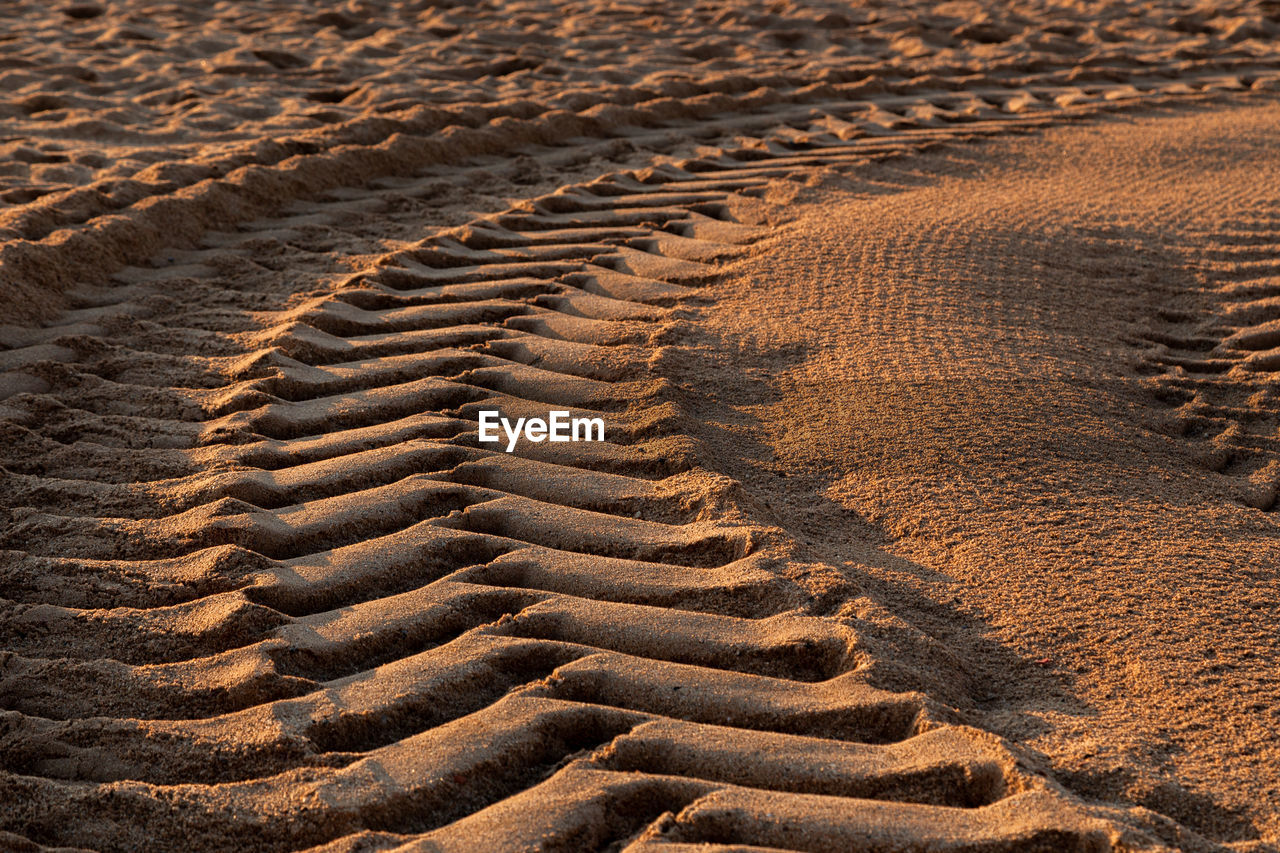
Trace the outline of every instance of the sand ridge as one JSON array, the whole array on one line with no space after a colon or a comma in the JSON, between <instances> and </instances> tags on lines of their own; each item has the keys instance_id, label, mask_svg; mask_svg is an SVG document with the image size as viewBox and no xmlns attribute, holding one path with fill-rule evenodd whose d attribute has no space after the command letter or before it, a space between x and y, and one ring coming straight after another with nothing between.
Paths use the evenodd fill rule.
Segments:
<instances>
[{"instance_id":1,"label":"sand ridge","mask_svg":"<svg viewBox=\"0 0 1280 853\"><path fill-rule=\"evenodd\" d=\"M1070 11L1034 3L990 11L971 3L853 8L844 3L718 4L716 8L575 3L563 5L356 3L320 12L304 1L164 5L119 1L57 8L41 3L9 3L0 22L8 24L5 88L15 93L4 116L10 135L1 229L9 239L0 251L6 300L24 321L45 320L69 305L61 295L72 284L102 283L105 271L145 260L172 245L198 241L201 234L267 215L290 199L472 158L591 138L627 138L632 130L728 114L748 115L782 102L813 103L843 89L857 99L873 93L960 89L992 84L1009 90L1013 109L1029 103L1022 86L1040 77L1085 94L1095 84L1130 84L1146 76L1184 79L1199 72L1234 72L1235 86L1259 85L1254 74L1275 63L1274 20L1258 1L1179 10L1152 4L1087 4Z\"/></svg>"},{"instance_id":2,"label":"sand ridge","mask_svg":"<svg viewBox=\"0 0 1280 853\"><path fill-rule=\"evenodd\" d=\"M216 163L140 187L124 206L93 195L94 173L14 209L2 268L21 270L53 321L4 328L3 475L0 773L0 845L225 850L228 837L255 850L689 849L696 848L1043 850L1210 849L1241 834L1122 788L1089 789L1060 756L973 700L1008 651L977 661L875 575L814 548L811 523L779 511L741 469L759 435L726 457L701 402L734 391L701 370L697 331L728 315L766 325L770 315L732 305L733 258L769 256L778 224L806 199L804 185L947 144L1049 128L1135 107L1248 102L1275 84L1265 10L1242 3L1239 20L1152 8L1054 40L1062 21L1032 6L1011 32L956 5L931 17L863 8L838 21L804 6L664 14L642 6L577 17L476 7L387 6L427 27L391 33L315 16L342 77L370 83L326 128L306 130L288 84L305 78L306 42L253 16L270 4L175 11L248 38L275 31L281 44L200 64L216 46L191 45L197 63L159 69L273 82L264 114L202 129L161 111L175 134L206 139ZM540 64L449 72L541 31L585 47L587 24L626 47L642 32L666 33L644 51L622 51L618 73L590 65L572 116L530 101L575 96L566 73ZM549 407L606 420L608 442L491 451L476 439L479 411L544 416ZM1180 352L1167 341L1124 340L1148 363L1142 391L1176 401ZM1165 308L1169 321L1208 322L1233 358L1266 337ZM726 40L706 56L663 53L701 26ZM425 108L420 74L466 102ZM131 6L109 3L109 13L74 12L88 36ZM249 157L226 132L262 140L279 129L311 140L258 143ZM901 191L894 179L863 185L869 195ZM968 363L959 342L948 353L958 374ZM866 67L848 62L852 50L871 50ZM205 156L174 148L165 163Z\"/></svg>"}]
</instances>

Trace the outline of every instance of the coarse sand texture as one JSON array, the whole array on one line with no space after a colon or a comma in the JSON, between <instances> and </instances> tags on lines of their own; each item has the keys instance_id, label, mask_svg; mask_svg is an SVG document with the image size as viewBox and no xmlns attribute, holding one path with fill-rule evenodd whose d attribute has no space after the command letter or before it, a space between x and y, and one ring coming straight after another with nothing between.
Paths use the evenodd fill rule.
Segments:
<instances>
[{"instance_id":1,"label":"coarse sand texture","mask_svg":"<svg viewBox=\"0 0 1280 853\"><path fill-rule=\"evenodd\" d=\"M0 852L459 851L1054 853L1061 851L1280 851L1280 396L1280 12L1273 3L825 2L380 2L75 0L0 8ZM598 424L587 440L483 439L497 422Z\"/></svg>"}]
</instances>

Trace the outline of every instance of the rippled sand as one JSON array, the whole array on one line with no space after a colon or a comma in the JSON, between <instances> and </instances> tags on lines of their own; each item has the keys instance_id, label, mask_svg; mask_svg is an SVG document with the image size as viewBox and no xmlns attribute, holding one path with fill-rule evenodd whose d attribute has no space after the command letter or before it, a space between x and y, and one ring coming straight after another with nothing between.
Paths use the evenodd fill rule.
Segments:
<instances>
[{"instance_id":1,"label":"rippled sand","mask_svg":"<svg viewBox=\"0 0 1280 853\"><path fill-rule=\"evenodd\" d=\"M1280 21L1271 5L642 3L225 3L12 3L0 12L0 304L0 848L19 850L1160 850L1274 850L1280 844L1276 595L1278 284ZM563 410L605 422L604 443L520 442L511 454L478 440L478 413L496 409L515 419Z\"/></svg>"}]
</instances>

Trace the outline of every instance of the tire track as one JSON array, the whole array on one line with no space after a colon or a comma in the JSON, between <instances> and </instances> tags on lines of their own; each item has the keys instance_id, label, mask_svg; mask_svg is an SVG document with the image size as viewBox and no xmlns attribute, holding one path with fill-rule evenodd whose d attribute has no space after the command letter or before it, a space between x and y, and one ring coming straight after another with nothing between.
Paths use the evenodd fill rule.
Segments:
<instances>
[{"instance_id":1,"label":"tire track","mask_svg":"<svg viewBox=\"0 0 1280 853\"><path fill-rule=\"evenodd\" d=\"M13 522L4 531L0 738L8 812L0 827L43 843L108 849L217 849L229 836L254 849L570 849L759 845L787 849L1107 849L1146 840L1070 797L997 739L959 724L958 714L918 692L886 692L870 683L878 652L856 619L825 604L857 593L794 574L787 534L760 523L729 480L699 468L676 395L649 365L667 327L726 259L763 233L754 211L771 180L803 169L844 167L942 142L1023 130L1125 102L1184 98L1228 83L1199 80L1054 92L1028 88L1003 101L977 92L806 109L804 121L687 159L577 184L369 258L363 269L280 306L217 278L227 255L274 245L305 269L308 227L351 210L350 197L247 233L23 340L3 357L30 390L6 399L4 473ZM478 442L477 411L544 415L549 405L607 422L605 444L521 444L509 455ZM186 304L167 295L187 287L201 297Z\"/></svg>"},{"instance_id":2,"label":"tire track","mask_svg":"<svg viewBox=\"0 0 1280 853\"><path fill-rule=\"evenodd\" d=\"M1276 438L1280 414L1272 385L1280 366L1280 334L1277 330L1280 296L1280 214L1273 204L1238 220L1226 222L1221 230L1206 235L1218 249L1189 251L1190 263L1204 280L1208 306L1194 311L1171 306L1142 337L1151 351L1148 357L1154 394L1172 410L1166 429L1192 440L1204 466L1235 479L1239 501L1261 511L1274 511L1280 491L1280 439Z\"/></svg>"},{"instance_id":3,"label":"tire track","mask_svg":"<svg viewBox=\"0 0 1280 853\"><path fill-rule=\"evenodd\" d=\"M806 123L814 110L831 112L828 124L839 131L892 133L899 128L1031 110L1045 102L1060 105L1089 102L1100 95L1113 100L1135 99L1162 89L1187 93L1210 87L1266 87L1271 74L1271 58L1250 55L1176 60L1150 64L1111 56L1046 71L1013 64L985 69L955 68L953 76L921 75L905 67L881 68L870 78L866 69L826 70L821 81L776 73L748 82L736 73L698 84L683 79L638 90L611 88L565 107L523 99L490 107L441 108L418 105L400 117L366 116L293 138L263 142L216 158L166 167L162 180L111 181L52 194L0 218L0 226L12 236L0 249L6 283L18 296L19 318L34 322L52 319L35 313L45 297L87 282L102 283L106 272L141 262L176 244L194 243L206 232L271 214L286 200L304 199L351 184L438 167L459 167L479 157L509 157L531 147L551 147L543 164L554 167L625 146L663 149L673 136L749 132L793 122Z\"/></svg>"}]
</instances>

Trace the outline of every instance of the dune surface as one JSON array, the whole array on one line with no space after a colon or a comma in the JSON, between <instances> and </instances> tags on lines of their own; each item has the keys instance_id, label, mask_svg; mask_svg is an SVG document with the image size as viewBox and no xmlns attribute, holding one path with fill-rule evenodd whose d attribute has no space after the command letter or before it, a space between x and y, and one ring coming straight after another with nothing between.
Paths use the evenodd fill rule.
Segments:
<instances>
[{"instance_id":1,"label":"dune surface","mask_svg":"<svg viewBox=\"0 0 1280 853\"><path fill-rule=\"evenodd\" d=\"M0 849L125 851L824 850L962 851L1271 850L1280 845L1275 518L1280 482L1275 401L1280 20L1271 4L695 3L172 3L11 3L0 14L0 120L0 577ZM517 419L562 411L604 424L604 442L483 442L481 411Z\"/></svg>"}]
</instances>

